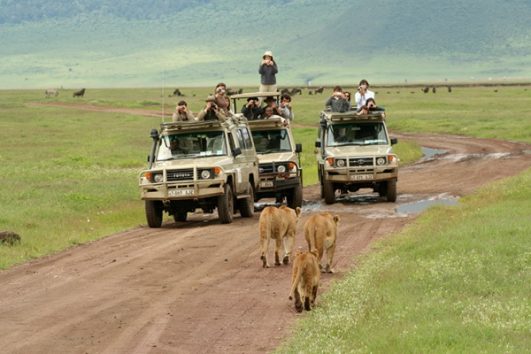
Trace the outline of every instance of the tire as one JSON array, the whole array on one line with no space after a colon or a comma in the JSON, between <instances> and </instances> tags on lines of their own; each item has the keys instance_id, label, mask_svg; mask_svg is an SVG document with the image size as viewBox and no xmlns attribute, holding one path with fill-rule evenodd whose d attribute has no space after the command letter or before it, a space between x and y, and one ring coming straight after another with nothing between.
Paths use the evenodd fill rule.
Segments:
<instances>
[{"instance_id":1,"label":"tire","mask_svg":"<svg viewBox=\"0 0 531 354\"><path fill-rule=\"evenodd\" d=\"M290 208L294 209L297 207L302 207L303 193L303 189L301 185L300 184L295 187L292 190L288 195L287 198L287 203Z\"/></svg>"},{"instance_id":2,"label":"tire","mask_svg":"<svg viewBox=\"0 0 531 354\"><path fill-rule=\"evenodd\" d=\"M176 222L185 222L187 219L187 212L177 212L173 215L175 223Z\"/></svg>"},{"instance_id":3,"label":"tire","mask_svg":"<svg viewBox=\"0 0 531 354\"><path fill-rule=\"evenodd\" d=\"M378 185L377 190L377 191L380 197L385 197L387 193L387 182L382 182Z\"/></svg>"},{"instance_id":4,"label":"tire","mask_svg":"<svg viewBox=\"0 0 531 354\"><path fill-rule=\"evenodd\" d=\"M395 180L391 180L387 181L387 189L386 193L387 201L390 202L396 202L397 196L397 181Z\"/></svg>"},{"instance_id":5,"label":"tire","mask_svg":"<svg viewBox=\"0 0 531 354\"><path fill-rule=\"evenodd\" d=\"M332 182L327 181L323 181L323 184L322 189L326 205L327 204L331 204L335 203L335 191Z\"/></svg>"},{"instance_id":6,"label":"tire","mask_svg":"<svg viewBox=\"0 0 531 354\"><path fill-rule=\"evenodd\" d=\"M232 222L233 218L234 206L234 202L232 189L229 184L225 184L224 190L224 194L218 197L217 205L219 221L223 224L227 224Z\"/></svg>"},{"instance_id":7,"label":"tire","mask_svg":"<svg viewBox=\"0 0 531 354\"><path fill-rule=\"evenodd\" d=\"M240 211L240 215L243 217L252 217L254 214L254 190L253 186L249 182L248 191L249 197L247 198L242 199L238 201L238 207Z\"/></svg>"},{"instance_id":8,"label":"tire","mask_svg":"<svg viewBox=\"0 0 531 354\"><path fill-rule=\"evenodd\" d=\"M145 210L147 222L149 227L154 228L160 228L162 224L163 216L163 208L162 203L163 202L159 201L145 200Z\"/></svg>"}]
</instances>

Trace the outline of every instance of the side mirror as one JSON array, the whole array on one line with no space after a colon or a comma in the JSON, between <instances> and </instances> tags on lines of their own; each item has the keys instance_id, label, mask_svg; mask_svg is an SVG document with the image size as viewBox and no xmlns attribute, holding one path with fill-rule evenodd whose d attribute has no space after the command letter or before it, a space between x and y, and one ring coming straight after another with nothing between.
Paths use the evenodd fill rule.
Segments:
<instances>
[{"instance_id":1,"label":"side mirror","mask_svg":"<svg viewBox=\"0 0 531 354\"><path fill-rule=\"evenodd\" d=\"M302 144L298 143L297 142L295 152L297 153L301 153L302 151Z\"/></svg>"},{"instance_id":2,"label":"side mirror","mask_svg":"<svg viewBox=\"0 0 531 354\"><path fill-rule=\"evenodd\" d=\"M159 134L157 129L153 128L150 133L150 137L154 140L158 140L159 138Z\"/></svg>"},{"instance_id":3,"label":"side mirror","mask_svg":"<svg viewBox=\"0 0 531 354\"><path fill-rule=\"evenodd\" d=\"M238 147L237 147L233 149L232 152L234 157L235 157L241 154L242 152L240 148Z\"/></svg>"},{"instance_id":4,"label":"side mirror","mask_svg":"<svg viewBox=\"0 0 531 354\"><path fill-rule=\"evenodd\" d=\"M321 141L319 140L318 139L315 143L315 147L317 148L321 148Z\"/></svg>"},{"instance_id":5,"label":"side mirror","mask_svg":"<svg viewBox=\"0 0 531 354\"><path fill-rule=\"evenodd\" d=\"M391 141L391 145L394 145L398 143L398 139L396 138L391 138L390 141Z\"/></svg>"}]
</instances>

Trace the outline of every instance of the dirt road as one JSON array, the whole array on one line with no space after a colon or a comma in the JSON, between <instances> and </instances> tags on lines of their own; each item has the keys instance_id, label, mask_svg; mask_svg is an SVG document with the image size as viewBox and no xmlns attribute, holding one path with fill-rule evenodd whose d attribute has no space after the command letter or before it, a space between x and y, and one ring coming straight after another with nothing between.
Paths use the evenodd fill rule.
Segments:
<instances>
[{"instance_id":1,"label":"dirt road","mask_svg":"<svg viewBox=\"0 0 531 354\"><path fill-rule=\"evenodd\" d=\"M166 223L162 229L137 228L113 235L94 243L74 248L0 273L0 347L3 352L18 353L262 353L271 351L287 336L298 316L288 300L290 268L285 266L262 269L258 249L257 214L251 219L236 218L232 225L220 225L214 216L198 214L189 217L190 221L185 223ZM337 279L354 266L355 256L366 251L370 242L396 232L416 216L398 212L394 208L422 200L463 196L491 181L516 174L531 166L531 145L449 136L406 136L426 147L447 150L445 154L402 169L399 174L397 203L377 202L374 196L352 196L330 206L320 203L317 185L305 189L303 215L299 225L296 245L303 246L302 224L314 210L330 210L341 217L335 275L325 275L319 293L325 291L332 279Z\"/></svg>"}]
</instances>

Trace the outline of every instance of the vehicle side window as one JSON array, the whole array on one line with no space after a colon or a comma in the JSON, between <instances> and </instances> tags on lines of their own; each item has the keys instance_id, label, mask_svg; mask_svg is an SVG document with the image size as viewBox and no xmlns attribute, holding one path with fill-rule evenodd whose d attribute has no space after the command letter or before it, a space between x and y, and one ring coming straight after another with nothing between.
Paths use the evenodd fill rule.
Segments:
<instances>
[{"instance_id":1,"label":"vehicle side window","mask_svg":"<svg viewBox=\"0 0 531 354\"><path fill-rule=\"evenodd\" d=\"M250 149L254 146L253 145L250 132L249 131L247 128L241 128L243 139L245 146L246 149Z\"/></svg>"},{"instance_id":2,"label":"vehicle side window","mask_svg":"<svg viewBox=\"0 0 531 354\"><path fill-rule=\"evenodd\" d=\"M241 150L246 149L246 147L244 141L243 134L241 129L238 129L236 132L238 143Z\"/></svg>"},{"instance_id":3,"label":"vehicle side window","mask_svg":"<svg viewBox=\"0 0 531 354\"><path fill-rule=\"evenodd\" d=\"M231 151L234 151L235 147L234 141L232 133L229 132L228 134L229 142L230 147Z\"/></svg>"}]
</instances>

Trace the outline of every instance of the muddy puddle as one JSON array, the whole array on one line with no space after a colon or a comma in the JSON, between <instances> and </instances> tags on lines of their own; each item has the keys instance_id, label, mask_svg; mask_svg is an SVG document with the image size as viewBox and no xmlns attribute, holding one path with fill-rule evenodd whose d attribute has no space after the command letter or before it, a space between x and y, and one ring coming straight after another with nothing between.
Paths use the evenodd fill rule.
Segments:
<instances>
[{"instance_id":1,"label":"muddy puddle","mask_svg":"<svg viewBox=\"0 0 531 354\"><path fill-rule=\"evenodd\" d=\"M408 214L406 215L414 214L418 214L433 206L439 206L437 205L448 206L453 206L458 204L458 197L453 196L446 193L445 193L419 200L412 202L400 204L395 208L396 213L401 214Z\"/></svg>"}]
</instances>

